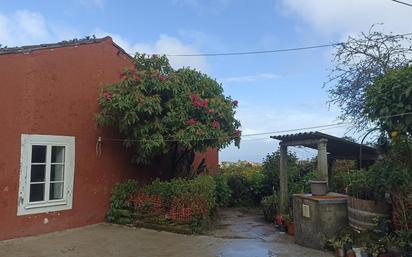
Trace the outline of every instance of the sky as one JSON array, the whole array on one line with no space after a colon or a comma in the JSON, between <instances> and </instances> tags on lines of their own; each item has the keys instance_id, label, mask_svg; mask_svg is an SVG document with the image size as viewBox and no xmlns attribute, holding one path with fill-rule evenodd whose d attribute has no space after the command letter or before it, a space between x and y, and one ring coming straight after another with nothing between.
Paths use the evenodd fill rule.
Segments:
<instances>
[{"instance_id":1,"label":"sky","mask_svg":"<svg viewBox=\"0 0 412 257\"><path fill-rule=\"evenodd\" d=\"M379 30L396 34L412 32L412 8L387 0L261 0L257 1L235 0L180 0L124 1L120 0L12 1L0 0L0 44L11 47L30 44L49 43L92 35L99 37L109 36L129 53L142 52L164 54L193 54L281 49L331 43L344 41L348 36L368 31L371 25L376 24ZM329 124L338 122L339 108L328 103L327 87L323 86L333 65L333 47L303 51L256 55L205 57L174 57L169 59L175 68L192 67L206 73L223 85L226 94L239 101L239 107L236 115L242 124L243 135L266 132L272 132ZM278 142L266 136L243 137L239 150L233 146L220 151L220 161L246 160L260 162L267 154L277 150ZM346 126L321 131L337 136L360 136ZM293 148L300 158L313 156L313 151L300 148Z\"/></svg>"}]
</instances>

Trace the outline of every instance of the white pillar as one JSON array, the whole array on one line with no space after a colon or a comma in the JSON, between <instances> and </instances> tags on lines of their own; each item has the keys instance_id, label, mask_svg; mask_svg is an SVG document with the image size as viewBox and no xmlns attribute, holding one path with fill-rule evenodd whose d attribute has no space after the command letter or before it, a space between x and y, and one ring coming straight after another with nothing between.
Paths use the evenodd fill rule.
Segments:
<instances>
[{"instance_id":1,"label":"white pillar","mask_svg":"<svg viewBox=\"0 0 412 257\"><path fill-rule=\"evenodd\" d=\"M279 176L280 180L280 210L281 214L286 214L288 211L288 184L287 163L287 146L281 144L280 145L280 172Z\"/></svg>"},{"instance_id":2,"label":"white pillar","mask_svg":"<svg viewBox=\"0 0 412 257\"><path fill-rule=\"evenodd\" d=\"M318 171L320 174L320 180L324 181L328 181L328 171L327 152L327 139L320 139L318 143L318 147L317 166Z\"/></svg>"}]
</instances>

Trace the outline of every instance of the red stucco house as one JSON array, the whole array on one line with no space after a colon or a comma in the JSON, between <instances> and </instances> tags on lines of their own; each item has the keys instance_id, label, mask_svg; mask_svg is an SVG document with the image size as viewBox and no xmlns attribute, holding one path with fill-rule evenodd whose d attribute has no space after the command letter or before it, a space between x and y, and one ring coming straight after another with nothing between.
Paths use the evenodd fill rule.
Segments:
<instances>
[{"instance_id":1,"label":"red stucco house","mask_svg":"<svg viewBox=\"0 0 412 257\"><path fill-rule=\"evenodd\" d=\"M32 235L102 222L107 209L111 190L115 183L130 178L134 178L143 181L162 175L157 173L163 165L161 160L148 167L141 167L130 164L130 158L120 142L103 142L101 156L96 155L96 145L98 137L113 137L112 132L96 128L95 115L99 109L97 101L100 87L106 83L116 82L120 69L132 65L130 56L112 41L110 37L99 39L77 40L52 44L0 49L0 225L0 240L23 236ZM205 157L210 170L217 170L218 156L217 150L211 150L196 159Z\"/></svg>"}]
</instances>

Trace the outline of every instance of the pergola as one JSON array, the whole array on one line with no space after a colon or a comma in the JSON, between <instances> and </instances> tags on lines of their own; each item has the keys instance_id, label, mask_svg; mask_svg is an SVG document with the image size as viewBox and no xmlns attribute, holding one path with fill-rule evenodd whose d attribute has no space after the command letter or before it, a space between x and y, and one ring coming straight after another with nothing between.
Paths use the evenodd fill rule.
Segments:
<instances>
[{"instance_id":1,"label":"pergola","mask_svg":"<svg viewBox=\"0 0 412 257\"><path fill-rule=\"evenodd\" d=\"M307 132L303 133L291 134L276 136L271 136L271 138L282 141L279 143L280 147L280 205L281 213L287 212L288 204L288 197L287 152L287 148L290 146L302 146L318 150L317 161L317 168L320 174L320 179L329 182L332 175L332 168L334 160L342 159L347 160L360 160L361 157L363 161L375 161L378 157L378 153L376 149L368 146L363 145L341 138L319 132Z\"/></svg>"}]
</instances>

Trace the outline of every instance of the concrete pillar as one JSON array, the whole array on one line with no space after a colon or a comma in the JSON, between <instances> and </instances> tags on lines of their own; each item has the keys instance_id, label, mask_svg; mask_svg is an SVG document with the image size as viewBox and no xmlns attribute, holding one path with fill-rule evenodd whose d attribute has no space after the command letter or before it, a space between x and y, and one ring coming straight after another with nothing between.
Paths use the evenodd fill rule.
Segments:
<instances>
[{"instance_id":1,"label":"concrete pillar","mask_svg":"<svg viewBox=\"0 0 412 257\"><path fill-rule=\"evenodd\" d=\"M280 176L279 174L280 180L280 214L284 214L288 213L288 184L287 163L287 146L281 144L280 145Z\"/></svg>"},{"instance_id":2,"label":"concrete pillar","mask_svg":"<svg viewBox=\"0 0 412 257\"><path fill-rule=\"evenodd\" d=\"M328 181L328 170L327 151L327 139L320 139L318 143L318 147L317 166L318 171L320 174L320 180L327 181Z\"/></svg>"}]
</instances>

